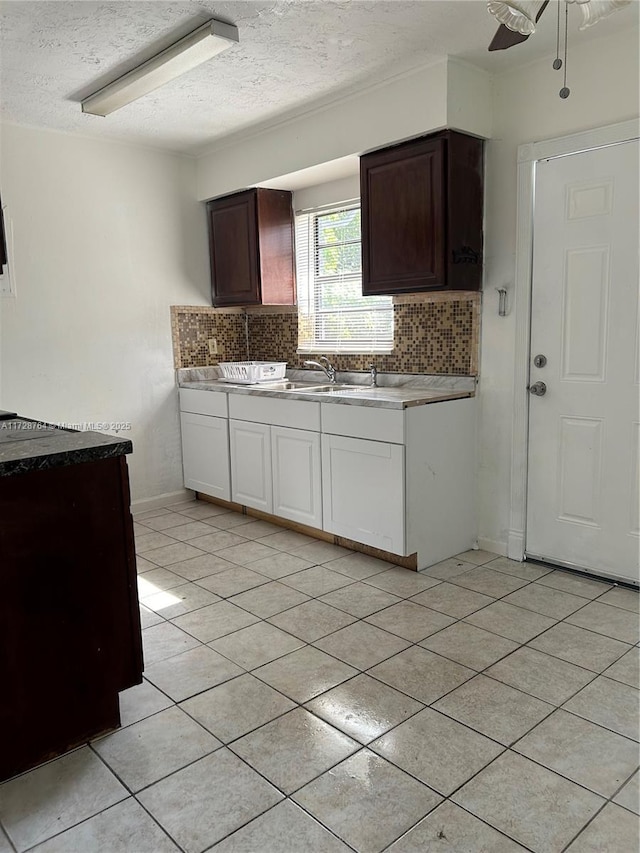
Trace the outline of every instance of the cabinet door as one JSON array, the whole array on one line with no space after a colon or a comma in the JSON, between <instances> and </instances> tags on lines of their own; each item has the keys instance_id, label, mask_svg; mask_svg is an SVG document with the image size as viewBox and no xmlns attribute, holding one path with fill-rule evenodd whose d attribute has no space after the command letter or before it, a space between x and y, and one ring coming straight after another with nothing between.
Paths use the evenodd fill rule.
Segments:
<instances>
[{"instance_id":1,"label":"cabinet door","mask_svg":"<svg viewBox=\"0 0 640 853\"><path fill-rule=\"evenodd\" d=\"M255 191L248 191L225 198L214 200L207 204L209 231L213 306L252 304L260 304L256 201Z\"/></svg>"},{"instance_id":2,"label":"cabinet door","mask_svg":"<svg viewBox=\"0 0 640 853\"><path fill-rule=\"evenodd\" d=\"M230 486L229 459L228 422L226 418L213 417L182 412L181 419L184 481L185 486L207 495L226 500L231 500Z\"/></svg>"},{"instance_id":3,"label":"cabinet door","mask_svg":"<svg viewBox=\"0 0 640 853\"><path fill-rule=\"evenodd\" d=\"M273 511L275 515L321 529L322 525L320 443L320 433L303 430L271 426L271 437L273 481Z\"/></svg>"},{"instance_id":4,"label":"cabinet door","mask_svg":"<svg viewBox=\"0 0 640 853\"><path fill-rule=\"evenodd\" d=\"M424 139L365 155L360 159L361 183L363 290L364 295L387 294L444 287L445 283L445 257L444 141L440 139Z\"/></svg>"},{"instance_id":5,"label":"cabinet door","mask_svg":"<svg viewBox=\"0 0 640 853\"><path fill-rule=\"evenodd\" d=\"M323 530L400 555L405 555L405 502L404 449L402 445L330 435L322 435L322 450Z\"/></svg>"},{"instance_id":6,"label":"cabinet door","mask_svg":"<svg viewBox=\"0 0 640 853\"><path fill-rule=\"evenodd\" d=\"M230 420L231 493L232 501L269 513L273 511L272 489L270 426L258 423Z\"/></svg>"}]
</instances>

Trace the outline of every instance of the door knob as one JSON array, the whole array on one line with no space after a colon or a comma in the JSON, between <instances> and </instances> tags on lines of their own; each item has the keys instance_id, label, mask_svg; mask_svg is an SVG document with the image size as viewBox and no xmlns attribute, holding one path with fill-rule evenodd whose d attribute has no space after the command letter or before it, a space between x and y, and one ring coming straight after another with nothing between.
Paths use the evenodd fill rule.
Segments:
<instances>
[{"instance_id":1,"label":"door knob","mask_svg":"<svg viewBox=\"0 0 640 853\"><path fill-rule=\"evenodd\" d=\"M538 381L533 384L529 386L529 390L532 395L539 396L543 396L546 394L547 388L546 384L542 381Z\"/></svg>"}]
</instances>

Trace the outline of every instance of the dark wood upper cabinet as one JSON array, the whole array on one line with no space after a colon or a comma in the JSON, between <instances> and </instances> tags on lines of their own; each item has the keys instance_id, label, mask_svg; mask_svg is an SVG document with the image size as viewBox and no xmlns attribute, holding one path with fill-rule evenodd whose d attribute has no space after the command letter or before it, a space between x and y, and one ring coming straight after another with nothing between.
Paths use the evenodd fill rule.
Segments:
<instances>
[{"instance_id":1,"label":"dark wood upper cabinet","mask_svg":"<svg viewBox=\"0 0 640 853\"><path fill-rule=\"evenodd\" d=\"M212 284L212 299L214 307L265 304L295 304L292 193L287 191L256 188L207 202Z\"/></svg>"},{"instance_id":2,"label":"dark wood upper cabinet","mask_svg":"<svg viewBox=\"0 0 640 853\"><path fill-rule=\"evenodd\" d=\"M482 281L483 157L483 141L451 130L363 155L360 162L362 221L362 253L363 291L364 295L391 294L432 290L480 290Z\"/></svg>"}]
</instances>

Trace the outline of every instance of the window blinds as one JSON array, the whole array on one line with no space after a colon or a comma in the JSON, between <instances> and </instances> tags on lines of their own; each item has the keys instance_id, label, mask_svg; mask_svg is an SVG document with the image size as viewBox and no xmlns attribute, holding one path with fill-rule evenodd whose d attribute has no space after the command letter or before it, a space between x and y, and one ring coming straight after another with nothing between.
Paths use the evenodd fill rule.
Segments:
<instances>
[{"instance_id":1,"label":"window blinds","mask_svg":"<svg viewBox=\"0 0 640 853\"><path fill-rule=\"evenodd\" d=\"M391 296L362 297L361 288L361 264L360 207L356 204L333 209L325 209L301 213L296 216L296 255L299 328L298 351L304 353L323 351L334 353L349 352L365 353L390 352L393 348L393 310Z\"/></svg>"}]
</instances>

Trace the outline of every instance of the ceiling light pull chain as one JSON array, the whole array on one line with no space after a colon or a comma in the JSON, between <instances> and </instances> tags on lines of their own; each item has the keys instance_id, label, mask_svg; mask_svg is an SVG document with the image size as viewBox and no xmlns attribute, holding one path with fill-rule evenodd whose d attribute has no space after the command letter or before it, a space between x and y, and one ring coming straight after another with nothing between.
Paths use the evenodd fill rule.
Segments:
<instances>
[{"instance_id":1,"label":"ceiling light pull chain","mask_svg":"<svg viewBox=\"0 0 640 853\"><path fill-rule=\"evenodd\" d=\"M564 99L568 98L570 94L570 90L567 86L567 63L568 41L568 11L569 5L567 0L565 0L565 30L564 53L564 84L559 93L560 98Z\"/></svg>"},{"instance_id":2,"label":"ceiling light pull chain","mask_svg":"<svg viewBox=\"0 0 640 853\"><path fill-rule=\"evenodd\" d=\"M556 57L554 61L552 66L554 70L559 70L562 66L562 61L559 56L560 48L560 23L561 25L560 16L561 0L557 0L557 27L556 50Z\"/></svg>"}]
</instances>

